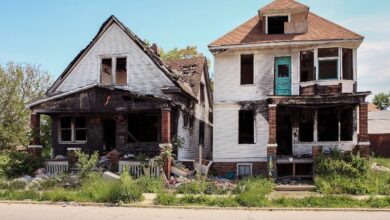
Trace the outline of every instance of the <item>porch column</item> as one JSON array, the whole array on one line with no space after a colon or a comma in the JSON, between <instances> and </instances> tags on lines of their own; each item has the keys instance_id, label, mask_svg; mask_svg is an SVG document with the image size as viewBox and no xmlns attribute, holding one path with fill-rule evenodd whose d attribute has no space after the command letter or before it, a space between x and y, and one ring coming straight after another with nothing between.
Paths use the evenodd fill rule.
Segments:
<instances>
[{"instance_id":1,"label":"porch column","mask_svg":"<svg viewBox=\"0 0 390 220\"><path fill-rule=\"evenodd\" d=\"M268 173L270 177L275 177L276 175L276 166L277 146L277 137L276 133L277 115L277 105L275 104L270 104L268 107L268 113L269 133L269 137L267 149Z\"/></svg>"},{"instance_id":2,"label":"porch column","mask_svg":"<svg viewBox=\"0 0 390 220\"><path fill-rule=\"evenodd\" d=\"M161 110L161 139L160 148L161 152L166 151L172 150L171 137L171 109L168 107L163 107ZM171 173L171 158L167 157L165 161L164 168L165 173L167 178L170 179Z\"/></svg>"},{"instance_id":3,"label":"porch column","mask_svg":"<svg viewBox=\"0 0 390 220\"><path fill-rule=\"evenodd\" d=\"M368 134L368 103L360 103L359 106L359 125L358 144L358 149L362 157L369 157L370 153L370 144Z\"/></svg>"},{"instance_id":4,"label":"porch column","mask_svg":"<svg viewBox=\"0 0 390 220\"><path fill-rule=\"evenodd\" d=\"M39 157L41 156L42 146L40 140L40 114L36 113L32 113L30 116L30 126L32 133L31 132L32 136L30 142L27 149L28 153L33 155Z\"/></svg>"}]
</instances>

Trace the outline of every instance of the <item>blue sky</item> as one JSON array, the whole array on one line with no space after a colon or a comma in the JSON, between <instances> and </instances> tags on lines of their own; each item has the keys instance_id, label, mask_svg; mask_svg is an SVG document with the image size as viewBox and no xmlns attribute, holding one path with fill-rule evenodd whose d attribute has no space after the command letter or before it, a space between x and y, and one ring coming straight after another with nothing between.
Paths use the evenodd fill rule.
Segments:
<instances>
[{"instance_id":1,"label":"blue sky","mask_svg":"<svg viewBox=\"0 0 390 220\"><path fill-rule=\"evenodd\" d=\"M156 42L165 49L190 45L196 45L202 53L212 59L212 55L208 52L207 45L211 42L245 21L256 14L258 9L270 2L270 0L132 0L125 1L118 0L56 0L15 0L0 2L0 64L3 65L9 61L28 62L40 65L51 73L56 78L80 50L84 48L97 32L101 24L112 14L119 18L122 22L143 39L147 39L151 42ZM365 91L370 90L375 93L385 90L390 91L390 12L390 0L301 0L301 2L311 7L311 11L367 37L359 50L358 61L359 90Z\"/></svg>"}]
</instances>

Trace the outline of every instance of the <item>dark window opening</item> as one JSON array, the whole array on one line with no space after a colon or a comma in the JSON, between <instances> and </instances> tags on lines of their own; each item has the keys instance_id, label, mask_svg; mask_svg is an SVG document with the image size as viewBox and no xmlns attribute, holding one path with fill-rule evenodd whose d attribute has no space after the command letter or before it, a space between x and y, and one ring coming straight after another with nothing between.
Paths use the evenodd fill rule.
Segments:
<instances>
[{"instance_id":1,"label":"dark window opening","mask_svg":"<svg viewBox=\"0 0 390 220\"><path fill-rule=\"evenodd\" d=\"M103 142L104 140L103 147L103 151L107 151L108 152L116 148L116 124L115 120L104 120L103 123Z\"/></svg>"},{"instance_id":2,"label":"dark window opening","mask_svg":"<svg viewBox=\"0 0 390 220\"><path fill-rule=\"evenodd\" d=\"M86 118L84 117L76 117L75 120L75 140L78 141L83 141L87 140L86 123Z\"/></svg>"},{"instance_id":3,"label":"dark window opening","mask_svg":"<svg viewBox=\"0 0 390 220\"><path fill-rule=\"evenodd\" d=\"M116 63L116 84L118 84L122 85L127 83L127 73L126 62L126 58L117 58Z\"/></svg>"},{"instance_id":4,"label":"dark window opening","mask_svg":"<svg viewBox=\"0 0 390 220\"><path fill-rule=\"evenodd\" d=\"M313 172L313 164L309 163L297 164L299 163L295 164L295 175L298 176L312 176Z\"/></svg>"},{"instance_id":5,"label":"dark window opening","mask_svg":"<svg viewBox=\"0 0 390 220\"><path fill-rule=\"evenodd\" d=\"M319 58L330 57L338 57L338 48L321 48L319 49L318 50L318 56Z\"/></svg>"},{"instance_id":6,"label":"dark window opening","mask_svg":"<svg viewBox=\"0 0 390 220\"><path fill-rule=\"evenodd\" d=\"M254 111L252 110L240 110L239 113L239 144L253 144L254 142Z\"/></svg>"},{"instance_id":7,"label":"dark window opening","mask_svg":"<svg viewBox=\"0 0 390 220\"><path fill-rule=\"evenodd\" d=\"M284 34L285 32L284 27L284 23L287 22L288 22L288 16L271 16L273 17L268 17L268 34Z\"/></svg>"},{"instance_id":8,"label":"dark window opening","mask_svg":"<svg viewBox=\"0 0 390 220\"><path fill-rule=\"evenodd\" d=\"M343 53L343 79L349 80L353 80L353 51L352 49L348 49L344 48L342 49Z\"/></svg>"},{"instance_id":9,"label":"dark window opening","mask_svg":"<svg viewBox=\"0 0 390 220\"><path fill-rule=\"evenodd\" d=\"M250 54L246 55L241 55L241 85L252 84L253 84L254 80L254 56L253 54Z\"/></svg>"},{"instance_id":10,"label":"dark window opening","mask_svg":"<svg viewBox=\"0 0 390 220\"><path fill-rule=\"evenodd\" d=\"M338 77L338 60L319 60L319 79L337 79Z\"/></svg>"},{"instance_id":11,"label":"dark window opening","mask_svg":"<svg viewBox=\"0 0 390 220\"><path fill-rule=\"evenodd\" d=\"M204 134L205 126L204 122L201 122L200 120L199 125L199 145L205 146L204 145Z\"/></svg>"},{"instance_id":12,"label":"dark window opening","mask_svg":"<svg viewBox=\"0 0 390 220\"><path fill-rule=\"evenodd\" d=\"M340 113L340 124L341 128L340 129L341 133L340 135L341 141L352 141L353 137L353 109L351 108L345 108L347 109L342 109Z\"/></svg>"},{"instance_id":13,"label":"dark window opening","mask_svg":"<svg viewBox=\"0 0 390 220\"><path fill-rule=\"evenodd\" d=\"M60 141L68 141L68 142L72 141L72 133L71 122L71 118L69 117L62 117L60 121Z\"/></svg>"},{"instance_id":14,"label":"dark window opening","mask_svg":"<svg viewBox=\"0 0 390 220\"><path fill-rule=\"evenodd\" d=\"M60 120L60 141L64 142L85 141L87 140L87 133L86 118L84 117L74 117L76 118L68 117L62 117Z\"/></svg>"},{"instance_id":15,"label":"dark window opening","mask_svg":"<svg viewBox=\"0 0 390 220\"><path fill-rule=\"evenodd\" d=\"M313 111L307 110L300 112L299 129L299 141L302 142L313 142L314 118L314 116Z\"/></svg>"},{"instance_id":16,"label":"dark window opening","mask_svg":"<svg viewBox=\"0 0 390 220\"><path fill-rule=\"evenodd\" d=\"M322 108L318 110L318 140L321 141L338 141L338 108Z\"/></svg>"},{"instance_id":17,"label":"dark window opening","mask_svg":"<svg viewBox=\"0 0 390 220\"><path fill-rule=\"evenodd\" d=\"M241 179L250 177L252 173L251 165L238 164L237 167L237 171L238 171L237 175L238 179Z\"/></svg>"},{"instance_id":18,"label":"dark window opening","mask_svg":"<svg viewBox=\"0 0 390 220\"><path fill-rule=\"evenodd\" d=\"M101 74L100 72L101 78L101 84L106 85L112 85L112 60L111 58L109 59L102 59Z\"/></svg>"},{"instance_id":19,"label":"dark window opening","mask_svg":"<svg viewBox=\"0 0 390 220\"><path fill-rule=\"evenodd\" d=\"M159 136L159 115L157 114L130 114L128 117L128 143L147 142L158 142Z\"/></svg>"},{"instance_id":20,"label":"dark window opening","mask_svg":"<svg viewBox=\"0 0 390 220\"><path fill-rule=\"evenodd\" d=\"M314 67L314 52L311 50L307 50L309 51L301 51L300 54L300 78L301 82L312 81L315 79L314 72L315 74Z\"/></svg>"},{"instance_id":21,"label":"dark window opening","mask_svg":"<svg viewBox=\"0 0 390 220\"><path fill-rule=\"evenodd\" d=\"M277 174L278 178L283 177L293 176L293 164L277 164Z\"/></svg>"},{"instance_id":22,"label":"dark window opening","mask_svg":"<svg viewBox=\"0 0 390 220\"><path fill-rule=\"evenodd\" d=\"M200 88L200 100L201 104L204 104L205 102L205 87L203 83L201 83L200 86L199 90Z\"/></svg>"},{"instance_id":23,"label":"dark window opening","mask_svg":"<svg viewBox=\"0 0 390 220\"><path fill-rule=\"evenodd\" d=\"M284 64L285 65L279 65L277 66L278 70L278 77L280 78L289 77L290 73L289 75L289 66Z\"/></svg>"}]
</instances>

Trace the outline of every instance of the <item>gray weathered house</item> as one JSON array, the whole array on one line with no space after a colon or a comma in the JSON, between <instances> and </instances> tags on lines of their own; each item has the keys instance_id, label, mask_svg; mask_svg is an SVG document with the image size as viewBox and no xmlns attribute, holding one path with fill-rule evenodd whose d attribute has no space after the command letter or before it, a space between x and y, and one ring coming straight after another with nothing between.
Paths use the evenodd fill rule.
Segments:
<instances>
[{"instance_id":1,"label":"gray weathered house","mask_svg":"<svg viewBox=\"0 0 390 220\"><path fill-rule=\"evenodd\" d=\"M136 155L142 153L152 157L159 154L161 146L169 146L175 137L182 139L184 147L177 151L179 160L196 159L199 145L204 145L204 153L207 157L211 147L212 123L212 99L206 59L202 57L180 61L173 61L167 62L170 66L165 65L159 58L157 46L149 47L116 18L112 15L101 27L97 34L87 47L78 54L47 92L47 96L28 105L32 111L31 123L34 130L39 131L40 114L49 115L53 121L52 130L52 138L53 156L66 155L69 149L79 148L88 153L98 151L102 154L117 148L121 155L130 153ZM39 145L38 135L31 144Z\"/></svg>"}]
</instances>

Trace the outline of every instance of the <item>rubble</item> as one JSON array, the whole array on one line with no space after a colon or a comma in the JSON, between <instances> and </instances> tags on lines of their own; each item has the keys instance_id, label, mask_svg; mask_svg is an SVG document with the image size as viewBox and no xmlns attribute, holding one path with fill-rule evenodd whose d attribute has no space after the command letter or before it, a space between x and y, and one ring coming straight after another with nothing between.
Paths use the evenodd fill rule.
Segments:
<instances>
[{"instance_id":1,"label":"rubble","mask_svg":"<svg viewBox=\"0 0 390 220\"><path fill-rule=\"evenodd\" d=\"M390 172L390 168L388 168L384 166L379 165L378 163L373 163L371 166L371 170L381 172Z\"/></svg>"},{"instance_id":2,"label":"rubble","mask_svg":"<svg viewBox=\"0 0 390 220\"><path fill-rule=\"evenodd\" d=\"M113 180L115 181L120 180L120 176L116 174L109 171L105 171L107 172L104 172L102 176L103 178L104 179L109 180Z\"/></svg>"}]
</instances>

